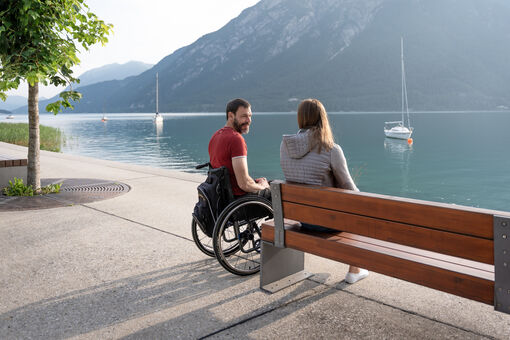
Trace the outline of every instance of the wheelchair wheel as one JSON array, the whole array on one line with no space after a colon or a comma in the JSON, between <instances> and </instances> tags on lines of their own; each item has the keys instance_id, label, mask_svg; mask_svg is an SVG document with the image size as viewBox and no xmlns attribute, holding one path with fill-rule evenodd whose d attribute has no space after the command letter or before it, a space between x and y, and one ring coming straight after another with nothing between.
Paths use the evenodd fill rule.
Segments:
<instances>
[{"instance_id":1,"label":"wheelchair wheel","mask_svg":"<svg viewBox=\"0 0 510 340\"><path fill-rule=\"evenodd\" d=\"M221 265L230 272L237 275L250 275L258 272L260 268L261 228L262 223L267 220L273 218L273 212L271 204L268 200L255 196L247 196L236 200L226 207L218 219L213 234L213 244L216 257Z\"/></svg>"},{"instance_id":2,"label":"wheelchair wheel","mask_svg":"<svg viewBox=\"0 0 510 340\"><path fill-rule=\"evenodd\" d=\"M206 235L200 226L200 222L193 216L191 226L192 236L195 243L201 252L202 251L206 255L211 257L215 257L215 254L213 244L213 238ZM224 252L227 256L237 251L237 245L233 244L230 248L223 248Z\"/></svg>"},{"instance_id":3,"label":"wheelchair wheel","mask_svg":"<svg viewBox=\"0 0 510 340\"><path fill-rule=\"evenodd\" d=\"M215 256L212 239L213 238L209 237L203 232L199 222L193 216L191 226L192 236L195 243L201 252L202 251L205 255L212 257Z\"/></svg>"}]
</instances>

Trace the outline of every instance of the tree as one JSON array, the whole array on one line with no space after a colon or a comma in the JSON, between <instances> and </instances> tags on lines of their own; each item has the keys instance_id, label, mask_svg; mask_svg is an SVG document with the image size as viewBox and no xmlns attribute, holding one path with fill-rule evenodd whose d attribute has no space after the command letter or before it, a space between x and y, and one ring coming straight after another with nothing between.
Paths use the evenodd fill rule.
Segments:
<instances>
[{"instance_id":1,"label":"tree","mask_svg":"<svg viewBox=\"0 0 510 340\"><path fill-rule=\"evenodd\" d=\"M107 35L111 32L113 25L107 24L90 11L84 0L0 0L0 98L5 101L6 97L6 91L17 88L24 79L29 84L28 97L29 135L27 182L38 192L40 187L39 148L40 150L39 128L38 89L39 83L67 86L80 81L73 77L72 67L80 62L77 56L79 52L78 47L88 50L91 45L100 42L104 45L107 41ZM60 100L46 106L47 111L56 114L64 108L73 108L69 100L80 100L81 94L72 90L60 93Z\"/></svg>"}]
</instances>

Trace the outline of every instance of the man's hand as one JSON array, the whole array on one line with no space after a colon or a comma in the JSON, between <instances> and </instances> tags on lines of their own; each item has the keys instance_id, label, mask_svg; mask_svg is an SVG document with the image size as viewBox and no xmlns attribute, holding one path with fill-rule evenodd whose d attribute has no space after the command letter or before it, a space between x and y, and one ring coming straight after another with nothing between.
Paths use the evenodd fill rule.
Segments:
<instances>
[{"instance_id":1,"label":"man's hand","mask_svg":"<svg viewBox=\"0 0 510 340\"><path fill-rule=\"evenodd\" d=\"M263 188L265 189L270 187L268 182L266 178L262 177L263 178L259 178L255 179L255 182L265 187Z\"/></svg>"},{"instance_id":2,"label":"man's hand","mask_svg":"<svg viewBox=\"0 0 510 340\"><path fill-rule=\"evenodd\" d=\"M249 176L248 172L248 168L247 161L246 157L239 157L232 159L233 168L237 182L239 186L243 191L248 192L254 193L260 190L264 189L269 188L269 184L265 178L261 178L254 180Z\"/></svg>"}]
</instances>

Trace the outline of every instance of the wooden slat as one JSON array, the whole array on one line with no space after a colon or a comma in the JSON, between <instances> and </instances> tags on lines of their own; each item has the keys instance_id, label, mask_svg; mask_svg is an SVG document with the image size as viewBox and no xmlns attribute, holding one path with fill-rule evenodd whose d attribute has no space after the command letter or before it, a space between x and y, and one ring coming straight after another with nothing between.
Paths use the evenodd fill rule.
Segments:
<instances>
[{"instance_id":1,"label":"wooden slat","mask_svg":"<svg viewBox=\"0 0 510 340\"><path fill-rule=\"evenodd\" d=\"M415 225L422 226L490 239L493 239L493 214L496 213L503 216L510 216L510 213L451 205L390 196L356 192L334 188L309 186L290 184L281 184L282 201L291 202L379 218Z\"/></svg>"},{"instance_id":2,"label":"wooden slat","mask_svg":"<svg viewBox=\"0 0 510 340\"><path fill-rule=\"evenodd\" d=\"M332 234L326 238L313 235L290 229L286 231L286 243L287 247L363 268L383 274L477 301L493 305L494 293L493 274L486 271L429 258L414 254L402 253L396 249L390 250L376 245L342 237L342 233ZM262 239L269 242L275 229L269 224L263 224Z\"/></svg>"},{"instance_id":3,"label":"wooden slat","mask_svg":"<svg viewBox=\"0 0 510 340\"><path fill-rule=\"evenodd\" d=\"M309 206L305 206L294 203L284 202L283 207L284 217L312 224L316 224L341 231L345 231L381 240L423 249L490 264L494 263L493 241L485 239L411 225L368 217Z\"/></svg>"},{"instance_id":4,"label":"wooden slat","mask_svg":"<svg viewBox=\"0 0 510 340\"><path fill-rule=\"evenodd\" d=\"M396 250L401 253L407 253L420 256L424 258L428 258L441 261L446 263L450 263L463 266L467 268L472 268L487 273L487 277L494 281L494 265L484 263L465 259L457 257L429 251L421 249L378 240L366 237L345 232L341 232L339 236L332 237L331 240L341 237L369 244L372 244L379 247Z\"/></svg>"},{"instance_id":5,"label":"wooden slat","mask_svg":"<svg viewBox=\"0 0 510 340\"><path fill-rule=\"evenodd\" d=\"M299 227L299 222L289 219L284 220L285 231L289 230L319 237L330 241L334 241L343 238L347 238L366 243L373 244L380 247L397 250L402 253L406 253L420 255L420 256L437 260L459 264L463 266L470 267L493 274L494 276L494 265L484 263L465 259L458 257L443 254L422 249L385 241L341 231L323 232L318 232L303 230ZM268 226L268 234L266 241L272 242L273 232L271 228L274 228L274 220L270 220L265 222Z\"/></svg>"}]
</instances>

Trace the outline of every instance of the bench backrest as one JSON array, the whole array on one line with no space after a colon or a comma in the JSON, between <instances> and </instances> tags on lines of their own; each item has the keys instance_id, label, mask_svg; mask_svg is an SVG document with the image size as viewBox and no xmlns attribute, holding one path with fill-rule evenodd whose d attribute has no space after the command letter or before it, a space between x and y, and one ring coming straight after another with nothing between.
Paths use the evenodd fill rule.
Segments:
<instances>
[{"instance_id":1,"label":"bench backrest","mask_svg":"<svg viewBox=\"0 0 510 340\"><path fill-rule=\"evenodd\" d=\"M325 187L320 187L274 181L271 184L274 214L274 228L263 228L262 235L266 242L272 238L274 248L285 248L288 233L288 247L371 269L381 273L482 302L494 304L496 309L510 314L510 212L497 211L447 204ZM338 235L305 235L290 224L285 232L284 218L323 226L341 231Z\"/></svg>"},{"instance_id":2,"label":"bench backrest","mask_svg":"<svg viewBox=\"0 0 510 340\"><path fill-rule=\"evenodd\" d=\"M372 238L422 249L488 264L494 264L494 231L499 217L506 221L510 217L510 213L505 212L482 209L403 198L324 187L318 187L280 182L274 185L280 185L282 218L286 218L365 236ZM510 226L508 226L508 235L510 240ZM275 224L278 216L275 211ZM506 230L504 225L502 231Z\"/></svg>"}]
</instances>

